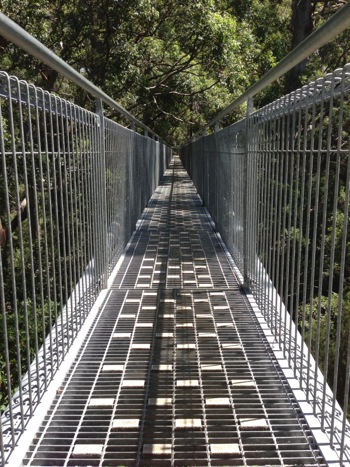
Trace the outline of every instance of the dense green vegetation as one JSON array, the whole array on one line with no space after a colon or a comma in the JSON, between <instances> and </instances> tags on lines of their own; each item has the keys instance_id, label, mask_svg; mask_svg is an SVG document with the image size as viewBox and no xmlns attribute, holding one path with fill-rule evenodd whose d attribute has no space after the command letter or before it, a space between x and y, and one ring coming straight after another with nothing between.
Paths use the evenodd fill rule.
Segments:
<instances>
[{"instance_id":1,"label":"dense green vegetation","mask_svg":"<svg viewBox=\"0 0 350 467\"><path fill-rule=\"evenodd\" d=\"M138 118L152 128L168 142L175 145L190 135L276 63L287 52L289 45L288 25L290 20L290 1L225 1L203 0L191 2L180 0L159 0L79 1L61 0L38 2L30 0L3 0L3 11L75 68L82 71L89 79L113 97ZM88 97L76 92L54 71L32 59L2 39L0 65L9 72L31 80L47 89L72 97L79 103L86 105Z\"/></svg>"},{"instance_id":2,"label":"dense green vegetation","mask_svg":"<svg viewBox=\"0 0 350 467\"><path fill-rule=\"evenodd\" d=\"M315 1L311 0L198 0L191 2L180 0L127 0L81 1L59 0L38 2L33 0L3 0L2 10L76 69L81 71L93 82L114 98L143 122L152 128L171 144L175 145L187 138L275 64L295 45L303 39L345 2L330 0ZM0 64L2 68L23 78L32 80L46 89L56 91L86 105L89 98L76 91L52 70L28 56L1 37L0 42ZM264 96L258 96L261 101L275 96L283 90L296 87L310 77L333 69L345 63L349 47L349 33L345 33L334 42L315 55L307 68L302 64L290 76L286 83L280 82Z\"/></svg>"},{"instance_id":3,"label":"dense green vegetation","mask_svg":"<svg viewBox=\"0 0 350 467\"><path fill-rule=\"evenodd\" d=\"M155 131L168 143L175 146L186 140L217 113L279 61L290 50L347 1L335 0L84 0L2 0L2 11L32 34ZM53 70L24 53L0 35L0 68L91 109L95 107L93 99L75 88ZM262 104L349 61L350 35L348 30L308 60L307 66L303 63L257 98L256 104ZM41 304L42 319L37 320L29 297L19 290L20 311L33 317L33 321L27 325L34 328L36 347L40 346L47 330L45 319L45 304ZM7 243L8 218L2 192L4 187L0 176L0 244L5 279L10 254ZM22 216L25 224L26 208L18 212L18 201L13 200L11 211L15 249L19 252L16 217ZM38 267L25 244L23 254L18 253L17 260L31 262L36 275ZM52 271L63 259L52 247ZM12 309L14 297L9 297L6 313L13 320ZM6 378L0 366L0 391L6 386ZM338 314L334 308L331 324L334 333ZM35 347L27 349L26 362L31 361ZM223 123L228 123L237 116L233 114ZM0 406L6 402L6 395L4 391ZM346 352L343 348L341 357L345 362ZM15 369L12 384L17 385ZM106 109L107 116L114 116L110 110ZM15 367L17 356L12 356ZM23 193L20 203L27 197ZM37 235L34 224L32 234ZM346 282L348 294L350 285Z\"/></svg>"}]
</instances>

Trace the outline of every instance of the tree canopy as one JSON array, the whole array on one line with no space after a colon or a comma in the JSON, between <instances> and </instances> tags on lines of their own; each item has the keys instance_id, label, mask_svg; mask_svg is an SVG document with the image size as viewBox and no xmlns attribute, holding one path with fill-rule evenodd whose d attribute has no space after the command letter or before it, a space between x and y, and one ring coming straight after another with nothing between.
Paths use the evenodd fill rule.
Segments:
<instances>
[{"instance_id":1,"label":"tree canopy","mask_svg":"<svg viewBox=\"0 0 350 467\"><path fill-rule=\"evenodd\" d=\"M27 0L3 0L3 12L27 30L76 69L81 71L92 81L165 139L174 145L187 138L204 123L211 118L283 57L288 48L289 39L288 26L290 15L289 1L267 1L198 0L191 2L180 0L106 0L102 1L88 0L72 2L68 0L41 1ZM2 38L0 44L1 56L0 63L1 67L24 78L34 80L46 89L61 92L86 105L86 99L46 66L35 61Z\"/></svg>"}]
</instances>

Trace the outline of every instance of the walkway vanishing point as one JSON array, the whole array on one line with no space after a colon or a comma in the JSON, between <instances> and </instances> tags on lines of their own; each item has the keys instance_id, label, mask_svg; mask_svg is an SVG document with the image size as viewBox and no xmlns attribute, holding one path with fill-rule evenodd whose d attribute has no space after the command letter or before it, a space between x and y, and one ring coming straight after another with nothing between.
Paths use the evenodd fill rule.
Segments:
<instances>
[{"instance_id":1,"label":"walkway vanishing point","mask_svg":"<svg viewBox=\"0 0 350 467\"><path fill-rule=\"evenodd\" d=\"M217 466L268 466L325 465L307 424L266 338L257 318L235 275L235 268L179 159L175 157L138 223L138 228L132 238L105 302L75 361L45 418L45 422L24 459L24 464L34 466Z\"/></svg>"}]
</instances>

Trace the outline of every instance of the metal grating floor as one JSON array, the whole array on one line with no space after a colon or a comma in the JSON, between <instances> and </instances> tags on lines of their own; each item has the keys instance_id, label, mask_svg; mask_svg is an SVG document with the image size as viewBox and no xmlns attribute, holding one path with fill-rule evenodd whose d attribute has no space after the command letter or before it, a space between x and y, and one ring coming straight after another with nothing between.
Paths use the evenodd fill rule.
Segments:
<instances>
[{"instance_id":1,"label":"metal grating floor","mask_svg":"<svg viewBox=\"0 0 350 467\"><path fill-rule=\"evenodd\" d=\"M325 465L303 417L255 317L234 275L229 262L190 180L176 157L156 191L143 215L103 308L73 365L24 461L24 465L39 466L232 466L276 466Z\"/></svg>"}]
</instances>

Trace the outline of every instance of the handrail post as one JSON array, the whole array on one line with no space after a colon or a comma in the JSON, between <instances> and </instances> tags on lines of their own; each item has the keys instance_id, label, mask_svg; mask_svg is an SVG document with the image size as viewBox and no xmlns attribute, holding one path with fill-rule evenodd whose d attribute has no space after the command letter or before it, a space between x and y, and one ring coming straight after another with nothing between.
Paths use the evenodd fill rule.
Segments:
<instances>
[{"instance_id":1,"label":"handrail post","mask_svg":"<svg viewBox=\"0 0 350 467\"><path fill-rule=\"evenodd\" d=\"M214 220L216 228L218 228L219 222L220 222L218 214L219 210L218 208L219 204L218 195L218 175L216 171L215 174L215 179L214 177L215 185L215 211L212 213L214 217ZM217 157L219 153L219 149L218 148L219 144L218 139L218 134L220 130L220 124L219 120L215 122L215 157Z\"/></svg>"},{"instance_id":2,"label":"handrail post","mask_svg":"<svg viewBox=\"0 0 350 467\"><path fill-rule=\"evenodd\" d=\"M205 165L205 144L206 130L204 129L202 130L201 147L201 169L202 167L201 174L201 190L200 197L201 195L202 205L205 206L206 205L205 186L205 178L206 174Z\"/></svg>"},{"instance_id":3,"label":"handrail post","mask_svg":"<svg viewBox=\"0 0 350 467\"><path fill-rule=\"evenodd\" d=\"M100 117L99 136L100 140L99 145L100 150L95 163L96 170L94 183L96 192L96 203L95 220L94 224L95 228L94 236L95 240L95 258L97 270L101 280L101 288L107 288L108 266L107 223L107 208L106 185L106 165L105 142L105 130L103 104L102 99L96 99L96 114Z\"/></svg>"},{"instance_id":4,"label":"handrail post","mask_svg":"<svg viewBox=\"0 0 350 467\"><path fill-rule=\"evenodd\" d=\"M249 173L250 143L251 139L250 130L250 117L254 109L253 102L253 98L248 98L247 103L245 126L245 152L243 166L244 188L243 215L243 268L244 286L248 288L250 287L249 271L250 263L249 255L251 250L250 242L254 242L252 225L250 221L253 213L251 211L252 207L251 198L251 191L248 186L249 180Z\"/></svg>"}]
</instances>

